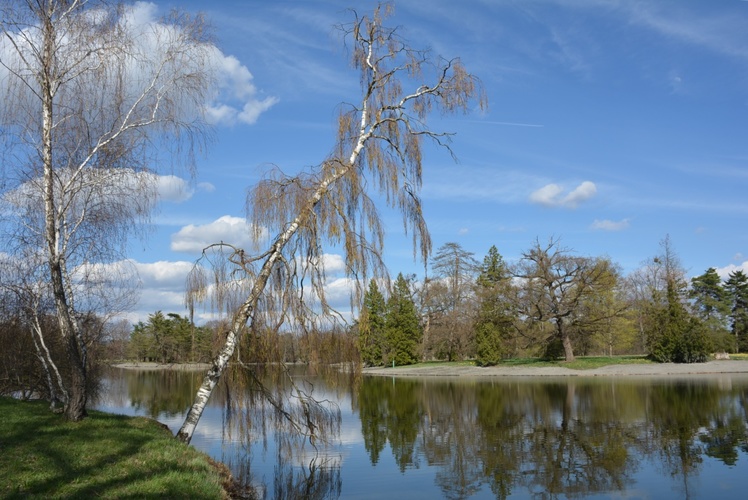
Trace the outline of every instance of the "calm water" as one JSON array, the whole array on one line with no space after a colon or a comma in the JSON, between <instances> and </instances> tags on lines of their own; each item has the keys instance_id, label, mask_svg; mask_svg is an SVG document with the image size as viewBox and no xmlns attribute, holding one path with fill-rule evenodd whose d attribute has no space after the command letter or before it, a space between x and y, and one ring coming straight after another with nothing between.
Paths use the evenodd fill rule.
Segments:
<instances>
[{"instance_id":1,"label":"calm water","mask_svg":"<svg viewBox=\"0 0 748 500\"><path fill-rule=\"evenodd\" d=\"M726 375L673 379L578 377L563 379L399 379L372 377L356 378L336 373L308 375L312 384L303 384L300 372L289 377L266 373L256 374L270 395L277 398L292 391L291 380L316 399L328 404L318 412L330 442L296 440L288 422L266 405L252 376L238 370L218 389L197 428L192 444L224 463L267 498L658 498L746 498L748 487L748 375ZM105 390L96 407L101 410L154 417L176 431L203 375L186 372L111 370L105 382ZM301 406L293 401L283 409L297 413Z\"/></svg>"}]
</instances>

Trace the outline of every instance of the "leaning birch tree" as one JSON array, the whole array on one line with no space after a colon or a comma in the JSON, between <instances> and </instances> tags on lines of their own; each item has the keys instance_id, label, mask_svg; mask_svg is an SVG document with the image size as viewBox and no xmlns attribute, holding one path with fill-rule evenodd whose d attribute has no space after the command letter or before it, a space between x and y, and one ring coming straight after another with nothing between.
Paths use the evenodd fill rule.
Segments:
<instances>
[{"instance_id":1,"label":"leaning birch tree","mask_svg":"<svg viewBox=\"0 0 748 500\"><path fill-rule=\"evenodd\" d=\"M293 321L299 326L320 313L333 312L325 300L323 246L327 244L343 247L346 272L357 281L356 295L360 297L362 284L371 276L386 274L381 257L385 236L376 201L377 196L402 214L405 229L412 237L415 253L425 260L432 248L418 193L421 187L423 143L430 140L449 150L451 134L432 131L425 122L432 109L447 113L468 111L472 105L484 106L485 99L477 79L466 71L459 59L434 58L428 51L412 49L398 31L382 25L392 9L387 5L379 5L370 16L353 12L354 21L339 27L352 53L352 66L359 71L362 94L358 103L343 105L338 120L337 140L331 155L310 171L289 177L275 170L250 190L247 206L248 219L258 238L262 230L274 235L265 251L252 254L226 243L216 244L204 252L204 265L196 266L191 278L187 301L209 301L215 306L228 308L232 316L224 347L213 361L177 436L184 442L189 442L212 392L245 332L261 324L277 329L286 321Z\"/></svg>"},{"instance_id":2,"label":"leaning birch tree","mask_svg":"<svg viewBox=\"0 0 748 500\"><path fill-rule=\"evenodd\" d=\"M7 239L9 251L19 253L30 247L40 250L47 264L47 276L70 371L66 378L65 414L73 422L86 416L87 347L80 324L80 292L93 283L94 263L108 263L120 254L135 223L146 219L153 205L153 176L146 173L171 153L191 159L194 146L201 144L206 129L202 117L212 78L210 59L216 48L208 42L202 19L176 14L160 22L140 26L132 16L134 7L96 0L16 0L3 2L0 11L0 133L3 142L5 193L3 200L12 219Z\"/></svg>"}]
</instances>

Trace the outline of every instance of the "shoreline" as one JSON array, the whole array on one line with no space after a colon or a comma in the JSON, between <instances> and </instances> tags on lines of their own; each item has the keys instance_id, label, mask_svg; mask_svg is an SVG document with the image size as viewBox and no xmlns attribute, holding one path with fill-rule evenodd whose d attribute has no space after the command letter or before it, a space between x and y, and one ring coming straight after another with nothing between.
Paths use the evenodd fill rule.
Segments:
<instances>
[{"instance_id":1,"label":"shoreline","mask_svg":"<svg viewBox=\"0 0 748 500\"><path fill-rule=\"evenodd\" d=\"M653 376L671 377L676 376L731 374L748 374L748 360L720 360L701 363L681 364L676 363L648 364L623 364L607 365L600 368L581 370L555 366L536 367L526 366L499 366L483 367L459 365L415 366L362 368L362 374L374 376L423 377L454 377L477 378L504 377L562 377Z\"/></svg>"},{"instance_id":2,"label":"shoreline","mask_svg":"<svg viewBox=\"0 0 748 500\"><path fill-rule=\"evenodd\" d=\"M420 364L397 367L371 367L362 369L362 375L373 376L471 378L512 377L595 377L618 376L657 376L664 377L723 374L748 374L748 360L712 360L702 363L689 363L613 364L591 369L574 369L561 366L495 366L485 367L451 364L438 364L433 366ZM109 365L115 368L134 370L155 370L206 371L211 367L209 363L178 363L164 364L153 362L124 362Z\"/></svg>"},{"instance_id":3,"label":"shoreline","mask_svg":"<svg viewBox=\"0 0 748 500\"><path fill-rule=\"evenodd\" d=\"M111 367L124 369L145 370L171 370L194 371L199 371L208 370L212 366L208 363L170 363L164 364L156 362L122 362L109 364Z\"/></svg>"}]
</instances>

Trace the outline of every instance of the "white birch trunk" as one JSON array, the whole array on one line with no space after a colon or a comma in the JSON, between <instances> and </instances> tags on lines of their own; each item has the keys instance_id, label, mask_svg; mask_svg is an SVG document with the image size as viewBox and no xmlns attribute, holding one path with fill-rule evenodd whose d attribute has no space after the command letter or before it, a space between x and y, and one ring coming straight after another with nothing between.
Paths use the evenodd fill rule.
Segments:
<instances>
[{"instance_id":1,"label":"white birch trunk","mask_svg":"<svg viewBox=\"0 0 748 500\"><path fill-rule=\"evenodd\" d=\"M249 295L235 316L223 348L214 360L201 385L197 392L195 399L176 437L184 443L190 442L199 421L213 391L223 373L239 342L241 334L252 317L272 271L277 261L281 258L283 249L298 230L306 217L318 204L322 199L330 186L344 176L355 164L367 140L371 137L371 133L366 131L366 125L368 117L366 103L364 102L360 125L358 141L346 165L341 165L326 178L321 181L310 201L310 205L304 213L300 213L284 232L279 235L272 246L272 250L265 261L258 275Z\"/></svg>"}]
</instances>

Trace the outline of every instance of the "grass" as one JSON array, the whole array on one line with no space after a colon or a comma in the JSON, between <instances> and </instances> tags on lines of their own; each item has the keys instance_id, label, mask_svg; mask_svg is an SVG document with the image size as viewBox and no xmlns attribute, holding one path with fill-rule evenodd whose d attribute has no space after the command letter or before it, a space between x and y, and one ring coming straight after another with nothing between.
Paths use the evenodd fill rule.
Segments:
<instances>
[{"instance_id":1,"label":"grass","mask_svg":"<svg viewBox=\"0 0 748 500\"><path fill-rule=\"evenodd\" d=\"M23 402L8 398L0 398L0 498L183 498L206 499L228 498L221 483L228 481L228 473L220 471L207 455L174 439L169 431L156 421L140 417L129 417L93 411L82 422L72 423L49 411L47 404L42 402Z\"/></svg>"}]
</instances>

